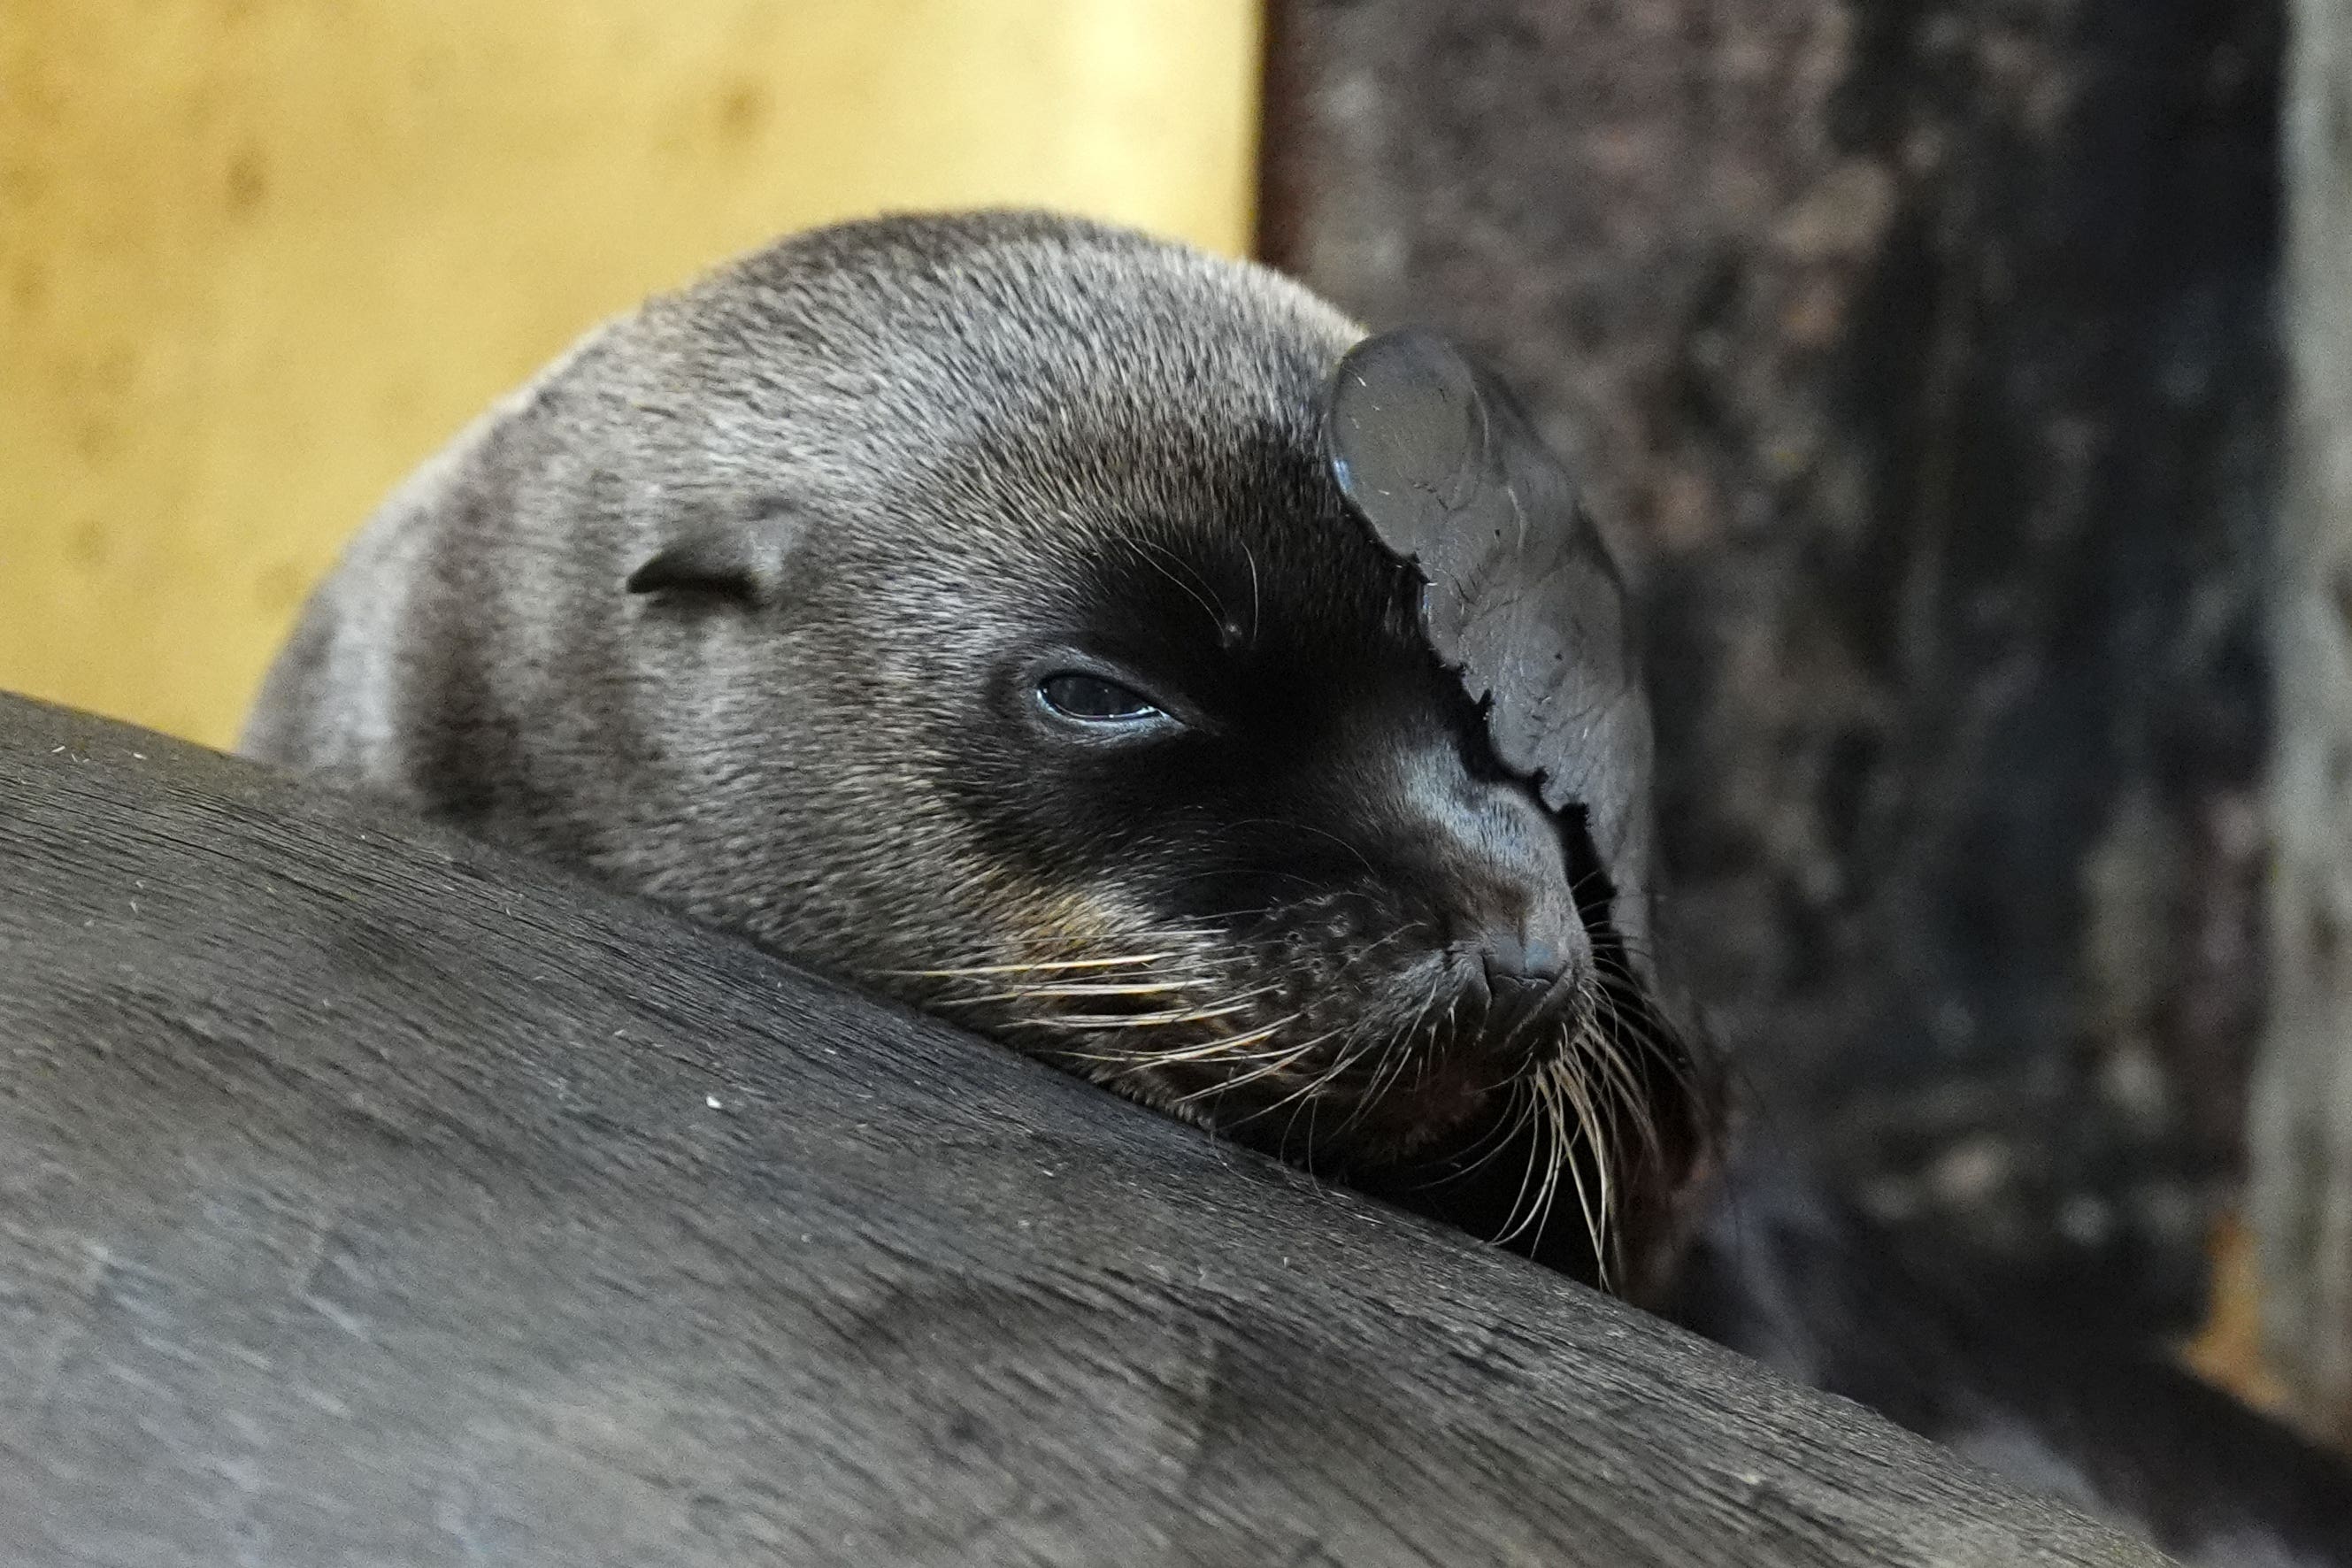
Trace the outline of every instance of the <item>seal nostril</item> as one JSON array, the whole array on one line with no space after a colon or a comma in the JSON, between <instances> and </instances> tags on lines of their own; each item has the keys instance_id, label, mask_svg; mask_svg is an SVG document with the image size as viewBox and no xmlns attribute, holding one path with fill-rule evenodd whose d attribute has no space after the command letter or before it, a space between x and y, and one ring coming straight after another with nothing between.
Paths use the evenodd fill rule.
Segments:
<instances>
[{"instance_id":1,"label":"seal nostril","mask_svg":"<svg viewBox=\"0 0 2352 1568\"><path fill-rule=\"evenodd\" d=\"M1511 928L1495 928L1482 934L1475 945L1478 971L1470 984L1496 1022L1513 1018L1525 1022L1549 1004L1564 968L1557 947Z\"/></svg>"},{"instance_id":2,"label":"seal nostril","mask_svg":"<svg viewBox=\"0 0 2352 1568\"><path fill-rule=\"evenodd\" d=\"M1486 932L1480 941L1478 957L1486 981L1497 993L1517 988L1548 985L1559 978L1566 965L1558 948L1539 937L1530 938L1517 931L1498 928Z\"/></svg>"}]
</instances>

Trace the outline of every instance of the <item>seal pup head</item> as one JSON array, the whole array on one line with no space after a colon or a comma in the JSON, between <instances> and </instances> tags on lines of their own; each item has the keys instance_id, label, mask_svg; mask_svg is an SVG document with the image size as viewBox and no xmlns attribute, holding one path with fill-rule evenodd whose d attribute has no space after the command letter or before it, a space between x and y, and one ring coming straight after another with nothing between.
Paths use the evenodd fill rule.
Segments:
<instances>
[{"instance_id":1,"label":"seal pup head","mask_svg":"<svg viewBox=\"0 0 2352 1568\"><path fill-rule=\"evenodd\" d=\"M1623 957L1615 877L1573 819L1499 760L1478 708L1431 647L1413 565L1383 545L1335 482L1323 429L1330 377L1361 330L1279 276L1125 232L1034 214L850 224L782 242L596 336L387 507L317 602L264 699L248 746L291 761L337 763L438 810L961 1022L1160 1109L1326 1169L1502 1173L1508 1202L1490 1227L1532 1234L1575 1199L1600 1270L1612 1220L1645 1224L1690 1175L1704 1138L1693 1047ZM1647 800L1647 738L1639 752L1585 760L1614 789Z\"/></svg>"}]
</instances>

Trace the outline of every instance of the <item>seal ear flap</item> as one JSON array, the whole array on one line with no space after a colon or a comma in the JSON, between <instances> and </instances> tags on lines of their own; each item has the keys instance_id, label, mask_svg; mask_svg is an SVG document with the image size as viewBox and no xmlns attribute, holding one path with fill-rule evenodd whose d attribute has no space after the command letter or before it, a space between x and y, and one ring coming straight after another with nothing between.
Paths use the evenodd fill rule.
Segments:
<instances>
[{"instance_id":1,"label":"seal ear flap","mask_svg":"<svg viewBox=\"0 0 2352 1568\"><path fill-rule=\"evenodd\" d=\"M718 514L678 520L657 552L630 573L624 584L629 594L692 595L754 607L772 603L781 594L787 554L801 528L800 508L789 499L768 496L741 508L728 508Z\"/></svg>"}]
</instances>

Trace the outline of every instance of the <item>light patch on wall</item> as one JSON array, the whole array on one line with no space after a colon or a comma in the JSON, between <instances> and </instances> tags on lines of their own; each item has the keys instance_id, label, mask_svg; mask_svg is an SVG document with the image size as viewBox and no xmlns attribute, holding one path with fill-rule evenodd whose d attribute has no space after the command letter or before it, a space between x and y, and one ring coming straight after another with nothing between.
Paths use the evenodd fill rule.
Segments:
<instances>
[{"instance_id":1,"label":"light patch on wall","mask_svg":"<svg viewBox=\"0 0 2352 1568\"><path fill-rule=\"evenodd\" d=\"M222 744L307 588L390 485L488 402L595 321L776 233L877 209L1039 203L1115 218L1239 254L1251 225L1259 15L1255 0L6 0L0 30L0 684Z\"/></svg>"}]
</instances>

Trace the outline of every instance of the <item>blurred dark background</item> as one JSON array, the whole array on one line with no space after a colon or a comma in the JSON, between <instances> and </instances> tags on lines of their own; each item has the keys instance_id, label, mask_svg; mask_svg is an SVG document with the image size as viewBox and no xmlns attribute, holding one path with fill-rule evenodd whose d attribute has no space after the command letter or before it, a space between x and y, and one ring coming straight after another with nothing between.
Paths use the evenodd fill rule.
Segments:
<instances>
[{"instance_id":1,"label":"blurred dark background","mask_svg":"<svg viewBox=\"0 0 2352 1568\"><path fill-rule=\"evenodd\" d=\"M1274 0L1270 17L1260 251L1378 325L1433 317L1497 360L1569 452L1643 599L1662 735L1675 936L1761 1110L1755 1134L1814 1152L1933 1265L1990 1279L2119 1331L2186 1333L2208 1313L2210 1258L2241 1194L2249 1066L2262 1020L2266 684L2262 576L2280 484L2280 7L2264 0Z\"/></svg>"}]
</instances>

